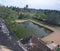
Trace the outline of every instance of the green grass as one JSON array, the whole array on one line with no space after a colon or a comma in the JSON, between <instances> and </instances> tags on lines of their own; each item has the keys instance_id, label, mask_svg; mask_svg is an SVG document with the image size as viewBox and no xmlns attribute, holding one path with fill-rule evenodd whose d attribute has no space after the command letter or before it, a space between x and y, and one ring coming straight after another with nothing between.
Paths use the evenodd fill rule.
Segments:
<instances>
[{"instance_id":1,"label":"green grass","mask_svg":"<svg viewBox=\"0 0 60 51\"><path fill-rule=\"evenodd\" d=\"M18 23L15 23L13 22L14 20L18 19L19 15L16 11L13 11L14 10L8 9L8 8L1 7L0 10L2 12L7 14L3 14L3 16L2 17L8 25L8 26L10 26L11 29L12 31L15 32L16 35L18 38L25 38L25 37L31 36L33 32L33 34L36 34L38 32L34 33L34 31L32 29L29 30L28 27L27 30L25 29L26 28L26 25L25 28L21 28L21 27L20 28ZM27 18L24 18L24 19L33 19L31 18L32 16ZM34 20L39 22L39 20ZM45 31L48 32L48 30ZM6 16L7 15L7 16ZM41 21L42 22L42 21ZM28 30L28 31L27 30ZM29 34L29 35L28 35Z\"/></svg>"},{"instance_id":2,"label":"green grass","mask_svg":"<svg viewBox=\"0 0 60 51\"><path fill-rule=\"evenodd\" d=\"M56 51L60 51L60 47L59 49L58 47Z\"/></svg>"}]
</instances>

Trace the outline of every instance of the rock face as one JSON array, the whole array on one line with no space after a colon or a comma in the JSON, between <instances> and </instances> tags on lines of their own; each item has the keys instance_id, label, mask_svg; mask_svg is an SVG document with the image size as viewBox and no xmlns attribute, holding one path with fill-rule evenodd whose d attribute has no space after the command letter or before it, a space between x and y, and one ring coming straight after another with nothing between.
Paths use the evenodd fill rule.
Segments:
<instances>
[{"instance_id":1,"label":"rock face","mask_svg":"<svg viewBox=\"0 0 60 51\"><path fill-rule=\"evenodd\" d=\"M4 27L0 30L0 47L1 47L2 51L5 51L6 50L7 51L7 50L10 50L10 51L24 51L21 46L18 45L17 41L19 40L16 38L16 36L14 36L14 34L11 32L11 30L7 28L6 24L1 21L0 21L0 24ZM6 49L4 50L4 49Z\"/></svg>"}]
</instances>

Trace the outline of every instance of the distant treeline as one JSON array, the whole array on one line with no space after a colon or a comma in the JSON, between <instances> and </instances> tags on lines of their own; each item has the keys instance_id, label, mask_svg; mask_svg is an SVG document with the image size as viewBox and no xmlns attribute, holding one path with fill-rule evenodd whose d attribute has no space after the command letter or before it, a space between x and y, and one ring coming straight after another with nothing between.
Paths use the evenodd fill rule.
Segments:
<instances>
[{"instance_id":1,"label":"distant treeline","mask_svg":"<svg viewBox=\"0 0 60 51\"><path fill-rule=\"evenodd\" d=\"M3 6L3 9L2 10L4 10L4 12L1 11L1 9L0 9L0 16L1 16L1 14L4 14L4 15L2 15L3 16L6 15L6 18L8 16L9 13L12 13L10 12L11 10L15 11L15 14L16 12L18 13L18 19L23 18L24 19L24 18L29 18L30 19L30 18L34 18L36 19L48 23L48 24L53 24L53 25L60 25L60 11L57 10L42 10L42 9L31 9L31 8L28 8L28 5L26 5L24 8L14 7L13 6L9 7L7 6L7 7L5 7ZM0 8L2 7L1 5ZM7 12L5 13L5 12ZM5 10L4 9L5 9ZM10 10L9 10L10 9ZM8 13L8 14L7 13ZM7 15L6 14L7 14Z\"/></svg>"},{"instance_id":2,"label":"distant treeline","mask_svg":"<svg viewBox=\"0 0 60 51\"><path fill-rule=\"evenodd\" d=\"M25 12L25 13L28 12L34 14L32 17L32 18L38 19L38 20L41 20L50 24L54 24L54 25L60 25L60 11L57 10L42 10L42 9L31 9L27 7L24 7L24 8L18 8L18 7L9 7L10 9L17 11L17 12L20 12L20 11ZM24 16L22 13L21 15L23 15L24 18L26 18ZM34 13L35 13L35 14ZM20 17L21 17L21 16ZM30 16L29 17L30 17Z\"/></svg>"}]
</instances>

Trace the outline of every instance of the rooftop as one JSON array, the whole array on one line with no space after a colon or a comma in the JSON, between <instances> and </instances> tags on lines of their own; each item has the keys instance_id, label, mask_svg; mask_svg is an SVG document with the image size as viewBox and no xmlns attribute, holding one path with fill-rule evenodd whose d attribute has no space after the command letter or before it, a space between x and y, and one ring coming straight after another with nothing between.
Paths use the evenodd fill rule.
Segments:
<instances>
[{"instance_id":1,"label":"rooftop","mask_svg":"<svg viewBox=\"0 0 60 51\"><path fill-rule=\"evenodd\" d=\"M31 36L27 38L20 41L24 44L24 45L27 50L30 51L52 51L49 47L48 48L42 40L38 40L36 37L32 36Z\"/></svg>"}]
</instances>

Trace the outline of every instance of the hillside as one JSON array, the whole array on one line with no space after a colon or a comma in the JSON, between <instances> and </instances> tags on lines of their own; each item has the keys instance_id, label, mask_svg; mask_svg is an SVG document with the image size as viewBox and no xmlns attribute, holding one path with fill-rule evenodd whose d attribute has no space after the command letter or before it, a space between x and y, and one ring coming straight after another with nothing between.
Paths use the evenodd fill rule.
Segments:
<instances>
[{"instance_id":1,"label":"hillside","mask_svg":"<svg viewBox=\"0 0 60 51\"><path fill-rule=\"evenodd\" d=\"M40 10L27 8L22 8L10 7L0 6L0 18L2 18L6 21L4 22L9 26L7 27L11 27L10 28L15 34L19 39L24 38L30 35L25 36L24 34L27 34L19 30L23 30L25 31L23 26L23 29L22 28L21 26L19 29L19 24L13 21L20 19L21 19L25 20L23 19L27 20L31 19L44 24L52 25L56 26L57 24L60 28L60 11L54 10L46 10L38 9ZM26 23L26 26L28 24L30 23ZM27 26L24 27L26 28ZM24 23L23 22L23 24L24 24ZM22 25L22 24L21 23L21 25ZM35 28L34 27L34 29L35 29ZM29 31L30 31L30 30L29 29ZM31 29L31 31L32 31L32 30ZM22 32L22 33L21 34L21 32ZM29 32L28 33L29 35ZM31 34L31 33L30 32L30 34Z\"/></svg>"},{"instance_id":2,"label":"hillside","mask_svg":"<svg viewBox=\"0 0 60 51\"><path fill-rule=\"evenodd\" d=\"M56 25L60 25L60 11L54 10L48 10L36 9L24 8L12 7L9 8L16 11L19 13L20 13L20 15L19 19L27 19L25 18L31 19L35 19L49 24ZM22 17L22 15L23 15L23 16Z\"/></svg>"}]
</instances>

